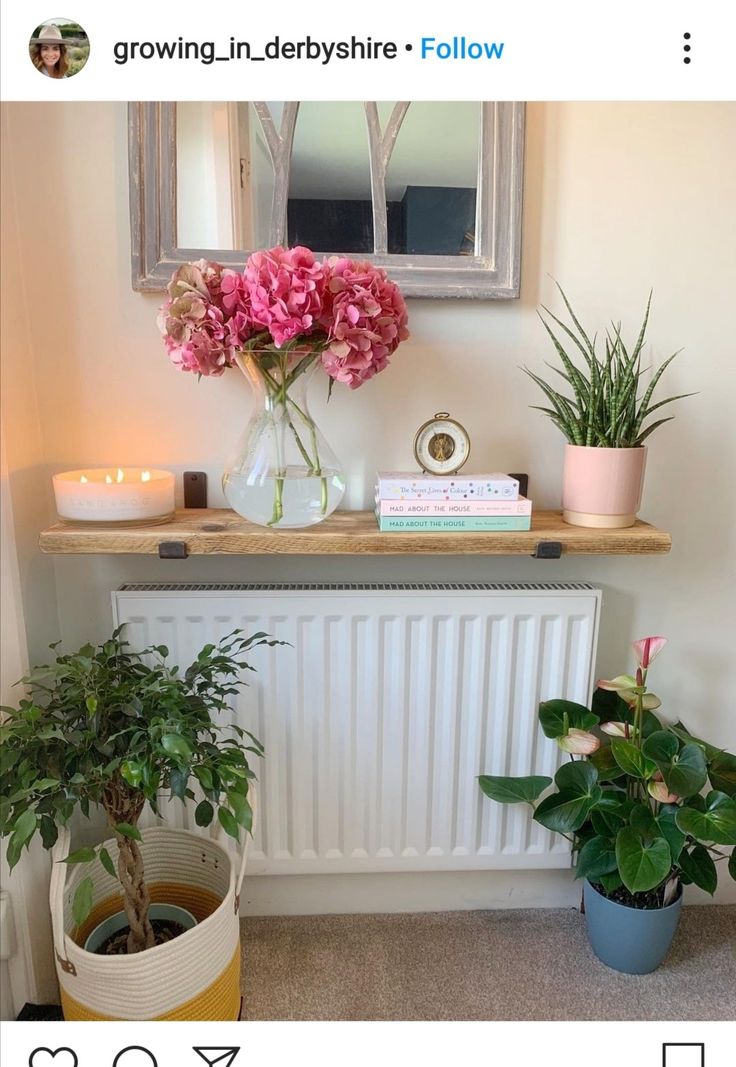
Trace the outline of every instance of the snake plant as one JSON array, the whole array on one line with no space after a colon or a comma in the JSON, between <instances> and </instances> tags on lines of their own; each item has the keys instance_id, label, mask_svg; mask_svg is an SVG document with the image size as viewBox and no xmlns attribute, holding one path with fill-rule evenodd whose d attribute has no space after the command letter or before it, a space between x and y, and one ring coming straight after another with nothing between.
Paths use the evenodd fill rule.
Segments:
<instances>
[{"instance_id":1,"label":"snake plant","mask_svg":"<svg viewBox=\"0 0 736 1067\"><path fill-rule=\"evenodd\" d=\"M544 392L550 407L533 406L550 417L571 444L583 446L627 448L640 446L653 431L671 419L672 415L647 422L654 412L677 400L694 394L688 393L653 402L653 395L663 373L678 353L669 356L656 370L642 393L642 380L649 368L642 366L641 358L651 306L651 292L648 300L643 322L633 349L629 353L622 339L620 322L605 332L604 355L596 351L597 337L590 338L579 322L562 288L557 285L573 325L568 325L543 306L542 310L566 336L567 349L540 311L540 319L553 343L563 368L547 363L567 384L569 392L561 392L528 368L522 368Z\"/></svg>"}]
</instances>

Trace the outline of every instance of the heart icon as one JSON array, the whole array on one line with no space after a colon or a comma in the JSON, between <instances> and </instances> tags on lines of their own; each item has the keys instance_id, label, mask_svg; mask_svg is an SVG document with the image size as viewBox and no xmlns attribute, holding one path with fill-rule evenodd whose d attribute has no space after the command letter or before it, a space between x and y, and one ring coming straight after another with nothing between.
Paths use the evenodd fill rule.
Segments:
<instances>
[{"instance_id":1,"label":"heart icon","mask_svg":"<svg viewBox=\"0 0 736 1067\"><path fill-rule=\"evenodd\" d=\"M29 1067L78 1067L78 1059L76 1053L68 1047L64 1047L53 1050L45 1047L41 1047L34 1050L31 1054L29 1060Z\"/></svg>"}]
</instances>

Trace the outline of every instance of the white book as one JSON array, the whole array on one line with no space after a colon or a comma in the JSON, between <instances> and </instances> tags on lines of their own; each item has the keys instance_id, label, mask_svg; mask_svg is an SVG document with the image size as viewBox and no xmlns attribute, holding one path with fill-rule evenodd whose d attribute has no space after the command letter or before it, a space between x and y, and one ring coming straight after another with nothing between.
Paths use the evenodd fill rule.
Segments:
<instances>
[{"instance_id":1,"label":"white book","mask_svg":"<svg viewBox=\"0 0 736 1067\"><path fill-rule=\"evenodd\" d=\"M436 476L420 472L379 472L377 477L376 500L498 500L513 501L519 498L519 481L504 473L476 474L460 474Z\"/></svg>"}]
</instances>

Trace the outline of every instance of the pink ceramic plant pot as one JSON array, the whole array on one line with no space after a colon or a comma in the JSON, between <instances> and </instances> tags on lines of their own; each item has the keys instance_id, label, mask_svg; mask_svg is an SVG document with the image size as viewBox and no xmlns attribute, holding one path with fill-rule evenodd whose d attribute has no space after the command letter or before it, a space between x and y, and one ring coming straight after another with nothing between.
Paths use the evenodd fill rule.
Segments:
<instances>
[{"instance_id":1,"label":"pink ceramic plant pot","mask_svg":"<svg viewBox=\"0 0 736 1067\"><path fill-rule=\"evenodd\" d=\"M598 528L623 528L634 524L641 501L647 450L645 446L624 448L586 447L567 444L565 455L562 502L564 521L573 525Z\"/></svg>"}]
</instances>

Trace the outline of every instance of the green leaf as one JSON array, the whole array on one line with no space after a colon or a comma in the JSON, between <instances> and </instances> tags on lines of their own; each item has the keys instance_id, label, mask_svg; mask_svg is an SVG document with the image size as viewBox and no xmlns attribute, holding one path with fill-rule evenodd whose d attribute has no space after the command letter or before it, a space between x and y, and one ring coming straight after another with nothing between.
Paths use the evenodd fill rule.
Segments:
<instances>
[{"instance_id":1,"label":"green leaf","mask_svg":"<svg viewBox=\"0 0 736 1067\"><path fill-rule=\"evenodd\" d=\"M202 827L206 827L210 825L214 816L214 810L212 804L206 800L202 800L197 806L195 810L195 821L198 826Z\"/></svg>"},{"instance_id":2,"label":"green leaf","mask_svg":"<svg viewBox=\"0 0 736 1067\"><path fill-rule=\"evenodd\" d=\"M227 834L237 840L239 839L239 828L235 818L229 810L223 807L219 807L218 812L218 818L222 826Z\"/></svg>"},{"instance_id":3,"label":"green leaf","mask_svg":"<svg viewBox=\"0 0 736 1067\"><path fill-rule=\"evenodd\" d=\"M72 907L73 918L77 926L80 926L88 917L92 910L93 904L93 882L91 877L87 876L79 884L74 895Z\"/></svg>"},{"instance_id":4,"label":"green leaf","mask_svg":"<svg viewBox=\"0 0 736 1067\"><path fill-rule=\"evenodd\" d=\"M117 833L127 838L138 841L142 840L140 830L135 826L124 822L116 824L114 828Z\"/></svg>"},{"instance_id":5,"label":"green leaf","mask_svg":"<svg viewBox=\"0 0 736 1067\"><path fill-rule=\"evenodd\" d=\"M33 835L36 829L37 822L35 812L29 809L25 810L16 821L13 830L13 835L17 842L21 845L25 844Z\"/></svg>"},{"instance_id":6,"label":"green leaf","mask_svg":"<svg viewBox=\"0 0 736 1067\"><path fill-rule=\"evenodd\" d=\"M186 795L186 790L189 777L188 772L175 768L170 772L169 779L169 783L172 794L183 801Z\"/></svg>"},{"instance_id":7,"label":"green leaf","mask_svg":"<svg viewBox=\"0 0 736 1067\"><path fill-rule=\"evenodd\" d=\"M596 768L586 760L566 762L557 772L555 776L555 783L560 790L567 789L573 789L581 794L587 794L597 782L598 776Z\"/></svg>"},{"instance_id":8,"label":"green leaf","mask_svg":"<svg viewBox=\"0 0 736 1067\"><path fill-rule=\"evenodd\" d=\"M654 769L654 765L648 766L647 760L634 742L623 739L612 739L611 748L616 762L627 775L641 779L648 778Z\"/></svg>"},{"instance_id":9,"label":"green leaf","mask_svg":"<svg viewBox=\"0 0 736 1067\"><path fill-rule=\"evenodd\" d=\"M633 717L627 704L616 691L596 688L591 701L591 710L598 716L600 723L611 721L632 721Z\"/></svg>"},{"instance_id":10,"label":"green leaf","mask_svg":"<svg viewBox=\"0 0 736 1067\"><path fill-rule=\"evenodd\" d=\"M601 794L600 787L595 786L589 794L581 794L572 789L566 789L548 797L539 804L532 818L547 828L556 832L567 833L578 830L585 822L588 816Z\"/></svg>"},{"instance_id":11,"label":"green leaf","mask_svg":"<svg viewBox=\"0 0 736 1067\"><path fill-rule=\"evenodd\" d=\"M707 764L704 751L698 744L689 743L684 745L680 752L668 763L658 763L658 767L670 792L678 797L687 798L700 792L707 780Z\"/></svg>"},{"instance_id":12,"label":"green leaf","mask_svg":"<svg viewBox=\"0 0 736 1067\"><path fill-rule=\"evenodd\" d=\"M624 884L617 869L608 874L601 875L599 878L599 882L608 893L612 893Z\"/></svg>"},{"instance_id":13,"label":"green leaf","mask_svg":"<svg viewBox=\"0 0 736 1067\"><path fill-rule=\"evenodd\" d=\"M11 871L19 861L21 857L23 848L23 842L18 840L15 834L12 834L9 839L7 847L6 856L9 868Z\"/></svg>"},{"instance_id":14,"label":"green leaf","mask_svg":"<svg viewBox=\"0 0 736 1067\"><path fill-rule=\"evenodd\" d=\"M691 882L712 895L716 890L718 877L715 864L708 851L704 846L697 844L689 853L683 850L678 861L681 869Z\"/></svg>"},{"instance_id":15,"label":"green leaf","mask_svg":"<svg viewBox=\"0 0 736 1067\"><path fill-rule=\"evenodd\" d=\"M120 774L126 782L134 788L139 786L143 777L143 766L139 761L131 760L125 760L121 765L120 770Z\"/></svg>"},{"instance_id":16,"label":"green leaf","mask_svg":"<svg viewBox=\"0 0 736 1067\"><path fill-rule=\"evenodd\" d=\"M727 751L720 751L709 760L708 773L710 783L713 789L732 797L736 797L736 757Z\"/></svg>"},{"instance_id":17,"label":"green leaf","mask_svg":"<svg viewBox=\"0 0 736 1067\"><path fill-rule=\"evenodd\" d=\"M641 838L651 839L662 836L651 808L645 804L638 803L633 808L631 812L629 821L631 826Z\"/></svg>"},{"instance_id":18,"label":"green leaf","mask_svg":"<svg viewBox=\"0 0 736 1067\"><path fill-rule=\"evenodd\" d=\"M539 707L539 720L544 733L548 738L555 739L564 736L569 728L589 730L598 723L598 716L584 706L573 702L559 699L553 699L541 703Z\"/></svg>"},{"instance_id":19,"label":"green leaf","mask_svg":"<svg viewBox=\"0 0 736 1067\"><path fill-rule=\"evenodd\" d=\"M661 809L659 814L656 819L661 834L669 844L673 862L677 862L679 856L685 843L685 834L678 828L676 820L676 814L679 809L674 806L669 806Z\"/></svg>"},{"instance_id":20,"label":"green leaf","mask_svg":"<svg viewBox=\"0 0 736 1067\"><path fill-rule=\"evenodd\" d=\"M668 875L672 865L672 859L669 846L663 837L657 838L649 842L644 842L635 829L629 826L621 829L616 837L616 856L619 870L623 883L631 893L645 892L658 886Z\"/></svg>"},{"instance_id":21,"label":"green leaf","mask_svg":"<svg viewBox=\"0 0 736 1067\"><path fill-rule=\"evenodd\" d=\"M616 761L610 745L604 745L591 755L587 757L589 762L595 767L598 773L599 780L604 781L609 781L614 780L620 777L625 773Z\"/></svg>"},{"instance_id":22,"label":"green leaf","mask_svg":"<svg viewBox=\"0 0 736 1067\"><path fill-rule=\"evenodd\" d=\"M228 790L227 796L237 823L249 832L252 830L253 814L252 809L246 797L242 794Z\"/></svg>"},{"instance_id":23,"label":"green leaf","mask_svg":"<svg viewBox=\"0 0 736 1067\"><path fill-rule=\"evenodd\" d=\"M211 771L206 766L199 766L194 769L194 773L204 790L211 790L213 787L213 779Z\"/></svg>"},{"instance_id":24,"label":"green leaf","mask_svg":"<svg viewBox=\"0 0 736 1067\"><path fill-rule=\"evenodd\" d=\"M53 819L46 815L42 815L40 823L40 831L43 847L48 850L54 846L58 838L58 829Z\"/></svg>"},{"instance_id":25,"label":"green leaf","mask_svg":"<svg viewBox=\"0 0 736 1067\"><path fill-rule=\"evenodd\" d=\"M480 787L484 794L491 799L501 803L515 803L524 802L532 804L537 800L539 796L552 782L551 778L544 776L512 777L481 775L478 779Z\"/></svg>"},{"instance_id":26,"label":"green leaf","mask_svg":"<svg viewBox=\"0 0 736 1067\"><path fill-rule=\"evenodd\" d=\"M117 874L114 863L107 849L104 846L100 848L99 855L99 859L107 873L111 875L113 878L117 878Z\"/></svg>"},{"instance_id":27,"label":"green leaf","mask_svg":"<svg viewBox=\"0 0 736 1067\"><path fill-rule=\"evenodd\" d=\"M584 845L579 854L575 874L575 878L585 878L591 881L595 881L603 875L617 871L617 863L615 845L612 839L596 836L590 840Z\"/></svg>"},{"instance_id":28,"label":"green leaf","mask_svg":"<svg viewBox=\"0 0 736 1067\"><path fill-rule=\"evenodd\" d=\"M661 730L653 733L644 741L642 748L644 755L658 764L662 763L670 764L679 750L679 741L673 734L666 730Z\"/></svg>"},{"instance_id":29,"label":"green leaf","mask_svg":"<svg viewBox=\"0 0 736 1067\"><path fill-rule=\"evenodd\" d=\"M84 863L89 862L95 858L96 854L95 849L90 847L84 847L69 854L62 862L69 864Z\"/></svg>"},{"instance_id":30,"label":"green leaf","mask_svg":"<svg viewBox=\"0 0 736 1067\"><path fill-rule=\"evenodd\" d=\"M713 791L705 798L706 809L703 813L690 806L679 808L676 817L676 822L679 829L697 840L729 845L736 845L736 800L718 791Z\"/></svg>"},{"instance_id":31,"label":"green leaf","mask_svg":"<svg viewBox=\"0 0 736 1067\"><path fill-rule=\"evenodd\" d=\"M186 739L177 734L164 734L161 739L162 746L167 753L188 762L192 755L191 749Z\"/></svg>"},{"instance_id":32,"label":"green leaf","mask_svg":"<svg viewBox=\"0 0 736 1067\"><path fill-rule=\"evenodd\" d=\"M736 880L736 849L735 847L729 858L728 865L728 870L730 875L732 879Z\"/></svg>"}]
</instances>

